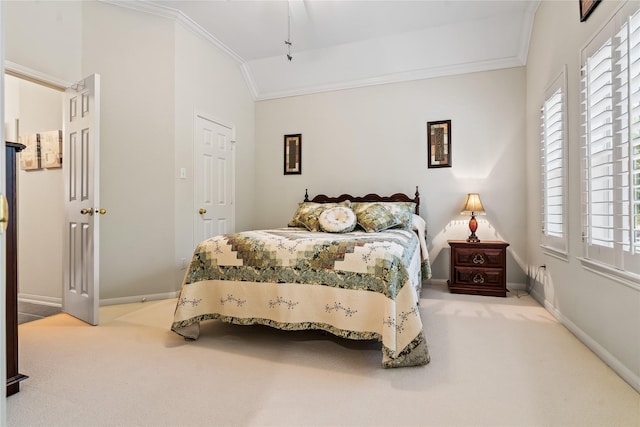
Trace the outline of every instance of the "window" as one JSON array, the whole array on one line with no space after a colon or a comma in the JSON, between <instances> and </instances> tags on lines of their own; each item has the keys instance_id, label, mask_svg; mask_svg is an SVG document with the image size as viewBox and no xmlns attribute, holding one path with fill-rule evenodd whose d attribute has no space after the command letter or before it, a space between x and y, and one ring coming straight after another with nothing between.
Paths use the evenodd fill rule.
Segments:
<instances>
[{"instance_id":1,"label":"window","mask_svg":"<svg viewBox=\"0 0 640 427\"><path fill-rule=\"evenodd\" d=\"M616 270L640 275L640 14L636 11L629 13L630 5L625 5L582 51L582 96L583 106L582 127L583 145L582 160L583 194L583 237L585 258Z\"/></svg>"},{"instance_id":2,"label":"window","mask_svg":"<svg viewBox=\"0 0 640 427\"><path fill-rule=\"evenodd\" d=\"M541 177L542 233L541 243L546 252L566 258L567 247L566 230L566 165L566 85L567 87L565 66L556 79L550 84L545 93L545 100L541 109Z\"/></svg>"}]
</instances>

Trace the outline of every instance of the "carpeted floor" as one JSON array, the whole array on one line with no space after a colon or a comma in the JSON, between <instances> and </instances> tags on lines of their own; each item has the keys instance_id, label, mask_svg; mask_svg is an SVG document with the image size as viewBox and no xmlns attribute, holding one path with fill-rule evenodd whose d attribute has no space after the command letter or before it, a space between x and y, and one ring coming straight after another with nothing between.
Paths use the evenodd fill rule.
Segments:
<instances>
[{"instance_id":1,"label":"carpeted floor","mask_svg":"<svg viewBox=\"0 0 640 427\"><path fill-rule=\"evenodd\" d=\"M20 371L30 377L22 383L21 392L7 399L7 418L9 427L36 426L581 426L640 427L640 395L609 368L529 296L501 298L449 294L443 286L429 286L423 291L420 308L432 359L429 365L413 368L382 369L379 343L348 341L313 332L286 332L263 327L234 326L215 321L204 322L199 341L186 341L169 330L176 300L157 301L101 308L100 326L91 327L63 313L20 326Z\"/></svg>"}]
</instances>

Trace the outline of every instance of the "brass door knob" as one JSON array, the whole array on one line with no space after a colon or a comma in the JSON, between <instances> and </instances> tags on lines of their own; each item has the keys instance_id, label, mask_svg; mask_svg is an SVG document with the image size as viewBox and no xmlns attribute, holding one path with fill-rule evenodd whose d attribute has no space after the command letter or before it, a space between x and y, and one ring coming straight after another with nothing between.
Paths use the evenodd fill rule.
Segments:
<instances>
[{"instance_id":1,"label":"brass door knob","mask_svg":"<svg viewBox=\"0 0 640 427\"><path fill-rule=\"evenodd\" d=\"M206 214L207 212L207 210L203 208L200 208L199 210L199 214Z\"/></svg>"},{"instance_id":2,"label":"brass door knob","mask_svg":"<svg viewBox=\"0 0 640 427\"><path fill-rule=\"evenodd\" d=\"M95 209L95 213L102 215L106 214L107 211L106 210L101 208L102 209Z\"/></svg>"},{"instance_id":3,"label":"brass door knob","mask_svg":"<svg viewBox=\"0 0 640 427\"><path fill-rule=\"evenodd\" d=\"M89 216L93 215L93 209L88 209L84 208L79 212L83 215L89 215Z\"/></svg>"}]
</instances>

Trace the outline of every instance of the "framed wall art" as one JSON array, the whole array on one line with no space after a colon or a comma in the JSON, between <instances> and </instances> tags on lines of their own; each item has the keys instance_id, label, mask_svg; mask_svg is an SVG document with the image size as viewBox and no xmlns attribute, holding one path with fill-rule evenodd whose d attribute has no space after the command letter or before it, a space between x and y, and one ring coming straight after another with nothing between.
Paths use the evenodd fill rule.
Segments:
<instances>
[{"instance_id":1,"label":"framed wall art","mask_svg":"<svg viewBox=\"0 0 640 427\"><path fill-rule=\"evenodd\" d=\"M589 16L600 2L602 0L579 0L580 16L580 22L586 21Z\"/></svg>"},{"instance_id":2,"label":"framed wall art","mask_svg":"<svg viewBox=\"0 0 640 427\"><path fill-rule=\"evenodd\" d=\"M24 150L20 153L20 165L22 170L34 170L58 168L62 168L62 130L56 130L19 136L18 141L26 146Z\"/></svg>"},{"instance_id":3,"label":"framed wall art","mask_svg":"<svg viewBox=\"0 0 640 427\"><path fill-rule=\"evenodd\" d=\"M20 135L18 138L18 142L26 146L20 153L20 166L22 170L37 170L41 169L40 158L40 153L39 134L29 134L27 135Z\"/></svg>"},{"instance_id":4,"label":"framed wall art","mask_svg":"<svg viewBox=\"0 0 640 427\"><path fill-rule=\"evenodd\" d=\"M301 174L301 134L284 135L284 175Z\"/></svg>"},{"instance_id":5,"label":"framed wall art","mask_svg":"<svg viewBox=\"0 0 640 427\"><path fill-rule=\"evenodd\" d=\"M62 167L62 131L60 130L45 132L39 134L41 167L46 168L58 168Z\"/></svg>"},{"instance_id":6,"label":"framed wall art","mask_svg":"<svg viewBox=\"0 0 640 427\"><path fill-rule=\"evenodd\" d=\"M451 120L444 120L440 121L427 122L428 148L428 167L432 168L451 167Z\"/></svg>"}]
</instances>

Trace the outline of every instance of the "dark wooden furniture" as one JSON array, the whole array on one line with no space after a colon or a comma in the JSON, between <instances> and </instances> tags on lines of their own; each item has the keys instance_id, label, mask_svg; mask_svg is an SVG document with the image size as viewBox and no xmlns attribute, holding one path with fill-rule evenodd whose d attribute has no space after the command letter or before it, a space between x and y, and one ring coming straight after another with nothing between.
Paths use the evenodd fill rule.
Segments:
<instances>
[{"instance_id":1,"label":"dark wooden furniture","mask_svg":"<svg viewBox=\"0 0 640 427\"><path fill-rule=\"evenodd\" d=\"M26 147L22 144L5 142L6 162L6 195L8 206L8 220L6 232L6 388L6 395L9 396L19 392L20 381L29 377L18 372L18 308L17 304L18 288L17 237L17 197L16 193L17 153Z\"/></svg>"},{"instance_id":2,"label":"dark wooden furniture","mask_svg":"<svg viewBox=\"0 0 640 427\"><path fill-rule=\"evenodd\" d=\"M313 199L309 200L308 191L305 190L304 202L329 203L337 203L348 200L352 202L411 202L415 203L415 214L419 216L420 197L418 189L418 185L413 199L404 193L396 193L390 196L381 196L377 194L368 194L364 196L352 196L348 194L343 194L336 197L330 197L323 194L315 196Z\"/></svg>"},{"instance_id":3,"label":"dark wooden furniture","mask_svg":"<svg viewBox=\"0 0 640 427\"><path fill-rule=\"evenodd\" d=\"M506 297L507 290L506 283L506 249L510 244L500 241L484 241L478 242L456 241L449 241L451 252L449 290L453 293L459 293L492 296Z\"/></svg>"}]
</instances>

